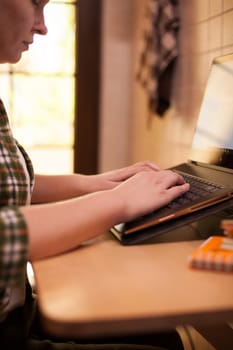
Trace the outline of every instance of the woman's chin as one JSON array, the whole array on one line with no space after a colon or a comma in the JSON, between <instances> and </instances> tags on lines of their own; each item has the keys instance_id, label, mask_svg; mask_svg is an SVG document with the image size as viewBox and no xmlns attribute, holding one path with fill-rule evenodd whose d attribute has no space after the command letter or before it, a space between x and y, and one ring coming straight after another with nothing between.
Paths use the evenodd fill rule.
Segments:
<instances>
[{"instance_id":1,"label":"woman's chin","mask_svg":"<svg viewBox=\"0 0 233 350\"><path fill-rule=\"evenodd\" d=\"M13 58L11 62L8 62L14 64L20 61L20 60L22 56L22 54L21 54L17 57Z\"/></svg>"},{"instance_id":2,"label":"woman's chin","mask_svg":"<svg viewBox=\"0 0 233 350\"><path fill-rule=\"evenodd\" d=\"M7 59L5 63L15 64L15 63L19 62L22 56L22 52L20 52L16 54L15 52L14 55L10 56L12 57L9 56L8 61Z\"/></svg>"}]
</instances>

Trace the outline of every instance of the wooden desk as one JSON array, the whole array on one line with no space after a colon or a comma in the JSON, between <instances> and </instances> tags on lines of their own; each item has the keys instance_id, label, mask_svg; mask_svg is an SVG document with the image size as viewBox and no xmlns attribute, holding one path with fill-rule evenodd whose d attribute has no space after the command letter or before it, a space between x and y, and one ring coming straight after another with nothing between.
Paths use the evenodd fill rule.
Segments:
<instances>
[{"instance_id":1,"label":"wooden desk","mask_svg":"<svg viewBox=\"0 0 233 350\"><path fill-rule=\"evenodd\" d=\"M160 330L184 324L205 324L220 323L233 320L233 274L192 270L187 267L187 256L199 245L201 241L194 241L174 243L152 244L125 247L121 245L107 234L91 242L76 250L63 255L35 263L34 267L39 298L39 305L45 329L52 334L67 337L88 337Z\"/></svg>"}]
</instances>

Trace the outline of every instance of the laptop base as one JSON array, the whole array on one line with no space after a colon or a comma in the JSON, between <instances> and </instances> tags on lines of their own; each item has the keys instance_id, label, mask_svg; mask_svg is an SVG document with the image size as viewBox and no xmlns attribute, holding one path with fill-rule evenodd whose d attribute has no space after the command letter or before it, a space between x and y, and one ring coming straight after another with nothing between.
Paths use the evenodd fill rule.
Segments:
<instances>
[{"instance_id":1,"label":"laptop base","mask_svg":"<svg viewBox=\"0 0 233 350\"><path fill-rule=\"evenodd\" d=\"M202 240L214 235L224 235L220 227L220 223L222 219L233 218L233 199L229 200L183 217L146 229L130 234L126 234L119 232L114 228L111 229L111 233L124 245L146 244L157 243L162 243L195 240Z\"/></svg>"}]
</instances>

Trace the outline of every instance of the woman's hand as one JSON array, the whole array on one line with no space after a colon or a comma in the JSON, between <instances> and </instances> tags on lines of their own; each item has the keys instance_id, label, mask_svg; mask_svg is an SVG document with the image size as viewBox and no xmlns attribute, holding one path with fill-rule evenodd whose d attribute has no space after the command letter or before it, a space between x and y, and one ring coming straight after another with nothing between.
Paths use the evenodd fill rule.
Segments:
<instances>
[{"instance_id":1,"label":"woman's hand","mask_svg":"<svg viewBox=\"0 0 233 350\"><path fill-rule=\"evenodd\" d=\"M84 175L80 174L62 175L43 175L37 174L35 178L35 184L32 199L32 204L47 203L69 199L100 191L112 189L129 178L142 171L159 171L159 167L149 161L145 161L143 162L139 162L127 167L119 169L96 175Z\"/></svg>"},{"instance_id":2,"label":"woman's hand","mask_svg":"<svg viewBox=\"0 0 233 350\"><path fill-rule=\"evenodd\" d=\"M163 206L164 206L177 197L189 190L189 184L185 182L182 176L170 170L153 171L147 170L149 171L142 171L133 176L121 184L113 190L116 194L124 203L124 207L122 221L129 221L139 216L144 215Z\"/></svg>"},{"instance_id":3,"label":"woman's hand","mask_svg":"<svg viewBox=\"0 0 233 350\"><path fill-rule=\"evenodd\" d=\"M160 170L158 166L152 162L148 161L142 161L126 167L119 169L114 170L96 175L80 175L81 180L84 193L90 193L98 191L112 189L131 177L140 172L145 171L152 171L156 172Z\"/></svg>"}]
</instances>

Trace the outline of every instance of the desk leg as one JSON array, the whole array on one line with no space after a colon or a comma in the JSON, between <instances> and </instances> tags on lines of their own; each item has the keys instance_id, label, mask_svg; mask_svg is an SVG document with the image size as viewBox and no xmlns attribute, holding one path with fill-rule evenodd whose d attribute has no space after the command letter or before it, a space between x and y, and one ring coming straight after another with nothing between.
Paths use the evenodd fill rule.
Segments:
<instances>
[{"instance_id":1,"label":"desk leg","mask_svg":"<svg viewBox=\"0 0 233 350\"><path fill-rule=\"evenodd\" d=\"M216 350L232 350L233 348L233 329L227 324L216 324L218 325L202 326L197 325L193 326L210 344L214 346Z\"/></svg>"}]
</instances>

